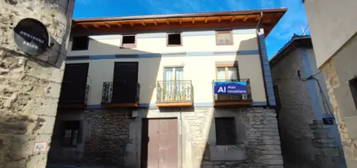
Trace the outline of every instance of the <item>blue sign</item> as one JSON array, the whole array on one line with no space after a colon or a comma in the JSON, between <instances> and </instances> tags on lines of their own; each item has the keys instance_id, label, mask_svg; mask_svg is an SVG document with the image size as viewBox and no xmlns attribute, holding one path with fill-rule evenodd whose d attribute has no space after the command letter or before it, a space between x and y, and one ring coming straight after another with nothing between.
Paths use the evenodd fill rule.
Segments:
<instances>
[{"instance_id":1,"label":"blue sign","mask_svg":"<svg viewBox=\"0 0 357 168\"><path fill-rule=\"evenodd\" d=\"M214 93L217 94L248 94L248 83L245 81L241 81L239 82L214 82Z\"/></svg>"}]
</instances>

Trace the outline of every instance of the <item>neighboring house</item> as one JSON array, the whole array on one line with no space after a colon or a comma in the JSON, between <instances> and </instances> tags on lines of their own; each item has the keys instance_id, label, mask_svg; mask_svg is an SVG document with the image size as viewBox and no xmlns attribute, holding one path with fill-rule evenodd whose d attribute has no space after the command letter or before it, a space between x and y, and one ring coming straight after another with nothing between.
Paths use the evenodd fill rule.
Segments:
<instances>
[{"instance_id":1,"label":"neighboring house","mask_svg":"<svg viewBox=\"0 0 357 168\"><path fill-rule=\"evenodd\" d=\"M278 117L284 162L285 168L343 168L345 165L340 138L336 125L334 122L332 111L327 96L326 88L324 81L323 75L319 73L317 68L310 36L300 36L294 35L290 41L272 58L270 62L277 100Z\"/></svg>"},{"instance_id":2,"label":"neighboring house","mask_svg":"<svg viewBox=\"0 0 357 168\"><path fill-rule=\"evenodd\" d=\"M71 49L68 53L57 120L49 160L50 165L61 164L70 164L127 167L163 167L171 168L180 167L187 168L210 167L283 167L276 116L274 95L268 61L265 54L264 39L286 11L285 9L266 10L148 16L73 20Z\"/></svg>"},{"instance_id":3,"label":"neighboring house","mask_svg":"<svg viewBox=\"0 0 357 168\"><path fill-rule=\"evenodd\" d=\"M357 0L346 0L342 1L328 0L306 0L305 2L312 39L316 56L317 67L325 76L328 93L334 114L336 118L342 141L346 161L348 167L353 168L357 167L357 81L357 68L356 64L357 60L357 16L356 12L357 4Z\"/></svg>"}]
</instances>

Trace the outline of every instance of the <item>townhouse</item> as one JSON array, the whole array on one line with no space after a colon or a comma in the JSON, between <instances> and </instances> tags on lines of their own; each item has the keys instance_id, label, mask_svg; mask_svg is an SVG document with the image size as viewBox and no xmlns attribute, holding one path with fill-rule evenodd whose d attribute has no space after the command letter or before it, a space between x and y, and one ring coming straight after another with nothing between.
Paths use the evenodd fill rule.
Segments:
<instances>
[{"instance_id":1,"label":"townhouse","mask_svg":"<svg viewBox=\"0 0 357 168\"><path fill-rule=\"evenodd\" d=\"M264 39L286 11L285 9L271 9L267 10L185 14L83 19L74 20L70 44L70 50L67 57L58 112L49 160L50 165L60 164L129 167L183 167L187 168L206 167L282 167L283 163L281 153L273 89L269 65L266 55Z\"/></svg>"}]
</instances>

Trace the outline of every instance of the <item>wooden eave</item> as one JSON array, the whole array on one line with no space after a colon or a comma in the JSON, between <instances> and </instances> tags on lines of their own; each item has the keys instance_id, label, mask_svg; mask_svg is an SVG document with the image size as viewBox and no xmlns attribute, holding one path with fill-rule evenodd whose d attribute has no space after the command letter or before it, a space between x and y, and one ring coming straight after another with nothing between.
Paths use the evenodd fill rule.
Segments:
<instances>
[{"instance_id":1,"label":"wooden eave","mask_svg":"<svg viewBox=\"0 0 357 168\"><path fill-rule=\"evenodd\" d=\"M72 33L77 35L116 34L118 33L123 34L128 34L144 32L174 31L185 30L223 29L238 28L256 28L259 24L265 30L265 34L268 35L273 28L284 14L287 9L270 9L268 10L233 11L227 12L204 13L186 14L164 15L138 16L106 18L82 19L73 20L72 29Z\"/></svg>"}]
</instances>

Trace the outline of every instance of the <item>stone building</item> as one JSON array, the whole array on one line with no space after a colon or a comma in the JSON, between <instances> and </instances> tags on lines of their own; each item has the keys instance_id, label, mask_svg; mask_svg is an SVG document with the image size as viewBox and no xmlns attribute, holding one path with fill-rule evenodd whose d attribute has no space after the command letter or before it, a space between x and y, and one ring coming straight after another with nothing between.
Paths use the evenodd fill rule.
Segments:
<instances>
[{"instance_id":1,"label":"stone building","mask_svg":"<svg viewBox=\"0 0 357 168\"><path fill-rule=\"evenodd\" d=\"M316 55L316 63L318 68L325 76L329 98L332 105L333 112L336 118L343 146L347 166L352 168L357 167L357 90L357 68L355 64L357 61L356 50L357 52L357 23L356 21L357 17L356 13L357 1L353 0L338 1L330 0L305 0L305 6L307 11L308 19L311 30L312 41L313 43Z\"/></svg>"},{"instance_id":2,"label":"stone building","mask_svg":"<svg viewBox=\"0 0 357 168\"><path fill-rule=\"evenodd\" d=\"M56 61L66 55L65 49L70 30L73 1L69 0L43 0L39 1L25 0L2 0L0 3L0 111L0 168L46 168L47 156L49 147L57 109L57 104L60 92L63 70L62 61ZM40 49L35 47L42 47L40 43L46 47ZM45 43L50 38L51 44ZM30 50L31 47L36 50ZM44 36L48 38L41 38Z\"/></svg>"},{"instance_id":3,"label":"stone building","mask_svg":"<svg viewBox=\"0 0 357 168\"><path fill-rule=\"evenodd\" d=\"M344 161L343 153L339 134L335 123L330 105L327 96L326 87L323 76L317 69L311 40L310 36L300 36L294 35L290 41L270 60L274 85L277 96L277 100L278 118L285 168L339 168L346 167Z\"/></svg>"},{"instance_id":4,"label":"stone building","mask_svg":"<svg viewBox=\"0 0 357 168\"><path fill-rule=\"evenodd\" d=\"M285 9L270 9L272 10L244 11L127 17L83 19L73 21L71 48L68 54L52 146L49 158L49 165L53 167L67 165L113 167L166 167L170 168L229 167L283 168L275 108L275 101L269 65L264 46L264 39L286 11Z\"/></svg>"}]
</instances>

